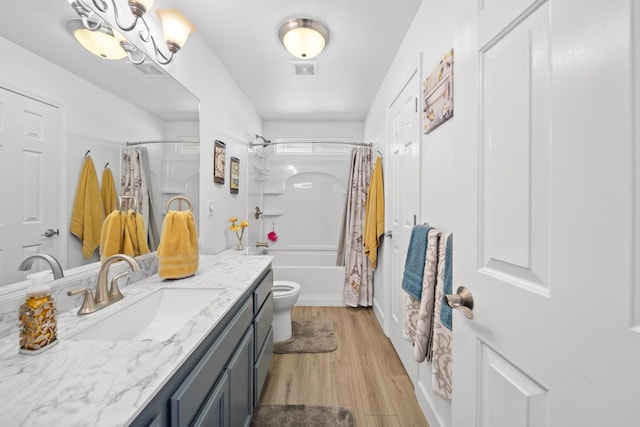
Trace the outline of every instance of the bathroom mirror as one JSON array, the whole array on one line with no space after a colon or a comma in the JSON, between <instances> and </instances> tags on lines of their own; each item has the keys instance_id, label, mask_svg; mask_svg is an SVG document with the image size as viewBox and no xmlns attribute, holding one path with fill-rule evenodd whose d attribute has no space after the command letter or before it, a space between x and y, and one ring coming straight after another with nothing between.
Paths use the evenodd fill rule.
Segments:
<instances>
[{"instance_id":1,"label":"bathroom mirror","mask_svg":"<svg viewBox=\"0 0 640 427\"><path fill-rule=\"evenodd\" d=\"M157 66L147 63L137 67L125 59L113 61L100 58L85 50L66 29L66 21L79 17L66 0L53 0L40 2L4 2L0 8L0 46L13 47L7 44L14 44L55 65L43 64L47 67L59 67L146 111L152 116L157 116L157 123L177 123L175 128L187 123L189 129L196 128L196 135L191 129L181 134L187 137L197 137L198 99ZM17 83L0 68L0 87L7 86L12 89L24 89L28 95L35 97L41 95L46 99L52 99L49 93L40 94L38 90L25 83L29 78L38 79L37 71L32 62L22 66L14 62L26 55L10 55L1 62L12 61L12 66L22 67L24 79ZM163 151L192 158L198 157L198 146L191 144L166 144ZM61 120L62 126L78 127L77 122L83 120L73 116L80 108L67 105L64 97L54 95L52 100L61 102L67 116ZM77 149L72 153L61 153L67 160L69 182L66 188L75 188L80 170L72 160L81 150ZM181 191L166 183L167 173L171 173L171 167L161 171L155 170L152 179L160 179L164 182L153 182L152 186L175 192ZM18 266L17 262L13 268L0 268L0 294L2 284L13 283L2 280L10 271L13 275ZM60 229L68 232L71 213L67 212L66 216L59 217ZM87 263L65 255L67 269ZM68 254L68 246L79 242L76 237L66 235L67 248L60 248ZM95 165L99 178L105 165L96 155ZM67 204L72 204L75 193L67 190ZM104 103L100 98L86 100L96 105ZM116 187L119 194L119 175L114 172ZM2 203L2 209L10 208L10 204ZM74 98L81 98L84 93L76 93ZM68 91L82 91L69 86ZM105 141L115 145L119 141ZM66 141L68 146L71 142L70 136ZM166 127L162 128L159 132L166 132ZM158 145L153 151L160 151Z\"/></svg>"}]
</instances>

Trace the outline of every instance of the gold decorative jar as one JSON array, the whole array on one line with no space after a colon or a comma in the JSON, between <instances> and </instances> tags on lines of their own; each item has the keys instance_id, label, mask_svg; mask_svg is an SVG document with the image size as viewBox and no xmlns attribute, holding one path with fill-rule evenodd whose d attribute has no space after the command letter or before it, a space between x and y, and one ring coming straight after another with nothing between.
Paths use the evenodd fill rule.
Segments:
<instances>
[{"instance_id":1,"label":"gold decorative jar","mask_svg":"<svg viewBox=\"0 0 640 427\"><path fill-rule=\"evenodd\" d=\"M43 279L38 278L33 280L31 285L27 290L27 297L25 303L21 305L19 314L20 330L20 352L26 354L36 354L41 352L57 343L57 328L56 311L54 301L50 294L50 289Z\"/></svg>"}]
</instances>

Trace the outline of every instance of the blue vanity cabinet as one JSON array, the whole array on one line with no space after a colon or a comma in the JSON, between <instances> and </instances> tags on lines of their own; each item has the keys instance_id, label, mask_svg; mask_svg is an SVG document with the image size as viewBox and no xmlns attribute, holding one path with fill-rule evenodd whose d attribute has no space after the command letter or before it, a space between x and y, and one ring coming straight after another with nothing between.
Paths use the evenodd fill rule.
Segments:
<instances>
[{"instance_id":1,"label":"blue vanity cabinet","mask_svg":"<svg viewBox=\"0 0 640 427\"><path fill-rule=\"evenodd\" d=\"M271 291L273 280L273 273L268 269L261 275L203 341L131 424L132 426L177 427L195 426L220 427L249 426L255 405L270 363L272 342L271 323L273 315Z\"/></svg>"},{"instance_id":2,"label":"blue vanity cabinet","mask_svg":"<svg viewBox=\"0 0 640 427\"><path fill-rule=\"evenodd\" d=\"M271 270L256 288L254 292L254 347L253 370L254 381L251 393L253 397L253 406L257 405L268 371L272 357L273 351L273 335L272 331L273 309L273 296L272 292L273 282L273 274Z\"/></svg>"},{"instance_id":3,"label":"blue vanity cabinet","mask_svg":"<svg viewBox=\"0 0 640 427\"><path fill-rule=\"evenodd\" d=\"M231 385L230 398L230 417L231 426L236 426L249 427L252 417L254 405L253 404L253 383L254 381L253 372L254 338L253 325L246 334L228 365L229 376ZM209 426L214 424L206 424Z\"/></svg>"},{"instance_id":4,"label":"blue vanity cabinet","mask_svg":"<svg viewBox=\"0 0 640 427\"><path fill-rule=\"evenodd\" d=\"M226 369L219 379L210 395L203 406L201 412L193 423L193 426L203 427L208 426L212 426L231 427L230 418L230 385L229 374Z\"/></svg>"}]
</instances>

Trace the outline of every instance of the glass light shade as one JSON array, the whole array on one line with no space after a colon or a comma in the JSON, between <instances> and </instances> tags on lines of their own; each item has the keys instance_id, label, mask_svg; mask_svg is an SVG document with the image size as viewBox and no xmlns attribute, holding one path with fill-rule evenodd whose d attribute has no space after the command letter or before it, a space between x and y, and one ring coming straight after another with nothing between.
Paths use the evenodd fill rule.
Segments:
<instances>
[{"instance_id":1,"label":"glass light shade","mask_svg":"<svg viewBox=\"0 0 640 427\"><path fill-rule=\"evenodd\" d=\"M170 50L174 49L176 50L183 47L188 37L196 28L180 11L174 8L158 9L157 13L162 22L163 28L163 33Z\"/></svg>"},{"instance_id":2,"label":"glass light shade","mask_svg":"<svg viewBox=\"0 0 640 427\"><path fill-rule=\"evenodd\" d=\"M293 55L298 58L305 59L310 59L321 53L325 46L325 38L317 31L310 28L296 28L288 31L283 38L283 43L287 50Z\"/></svg>"},{"instance_id":3,"label":"glass light shade","mask_svg":"<svg viewBox=\"0 0 640 427\"><path fill-rule=\"evenodd\" d=\"M80 44L86 49L92 53L103 58L113 60L118 60L127 56L127 54L122 48L114 36L104 31L98 30L92 31L84 28L73 29L73 35Z\"/></svg>"}]
</instances>

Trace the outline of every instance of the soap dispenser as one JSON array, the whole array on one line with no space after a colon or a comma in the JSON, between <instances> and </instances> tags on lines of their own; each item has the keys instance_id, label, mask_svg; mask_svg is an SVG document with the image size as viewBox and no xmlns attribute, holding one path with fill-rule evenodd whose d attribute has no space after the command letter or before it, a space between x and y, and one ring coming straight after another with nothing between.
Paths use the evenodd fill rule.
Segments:
<instances>
[{"instance_id":1,"label":"soap dispenser","mask_svg":"<svg viewBox=\"0 0 640 427\"><path fill-rule=\"evenodd\" d=\"M20 353L29 354L37 354L51 347L57 343L57 330L56 311L49 285L45 282L45 278L36 276L32 280L31 284L27 290L25 303L21 305L19 314L20 326Z\"/></svg>"}]
</instances>

